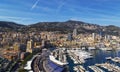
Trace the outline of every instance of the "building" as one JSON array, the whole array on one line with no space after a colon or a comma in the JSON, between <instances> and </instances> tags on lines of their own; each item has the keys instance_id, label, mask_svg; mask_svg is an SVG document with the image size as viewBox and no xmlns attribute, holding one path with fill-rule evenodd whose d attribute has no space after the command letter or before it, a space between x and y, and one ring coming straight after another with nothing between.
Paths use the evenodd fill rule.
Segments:
<instances>
[{"instance_id":1,"label":"building","mask_svg":"<svg viewBox=\"0 0 120 72\"><path fill-rule=\"evenodd\" d=\"M56 59L55 58L54 56L50 55L50 51L46 49L43 49L42 52L41 56L43 56L39 59L41 60L39 64L39 69L44 72L68 72L68 70L67 63L64 63Z\"/></svg>"},{"instance_id":2,"label":"building","mask_svg":"<svg viewBox=\"0 0 120 72\"><path fill-rule=\"evenodd\" d=\"M26 45L24 44L20 44L20 52L26 52Z\"/></svg>"},{"instance_id":3,"label":"building","mask_svg":"<svg viewBox=\"0 0 120 72\"><path fill-rule=\"evenodd\" d=\"M25 59L25 54L27 53L23 52L20 54L20 59L23 60Z\"/></svg>"},{"instance_id":4,"label":"building","mask_svg":"<svg viewBox=\"0 0 120 72\"><path fill-rule=\"evenodd\" d=\"M15 42L13 46L14 50L15 51L19 51L20 49L20 44L16 42Z\"/></svg>"},{"instance_id":5,"label":"building","mask_svg":"<svg viewBox=\"0 0 120 72\"><path fill-rule=\"evenodd\" d=\"M92 38L94 41L96 37L95 33L92 33Z\"/></svg>"},{"instance_id":6,"label":"building","mask_svg":"<svg viewBox=\"0 0 120 72\"><path fill-rule=\"evenodd\" d=\"M73 31L73 37L76 37L77 35L77 31L76 27Z\"/></svg>"},{"instance_id":7,"label":"building","mask_svg":"<svg viewBox=\"0 0 120 72\"><path fill-rule=\"evenodd\" d=\"M41 47L45 47L45 40L42 40L42 42Z\"/></svg>"},{"instance_id":8,"label":"building","mask_svg":"<svg viewBox=\"0 0 120 72\"><path fill-rule=\"evenodd\" d=\"M33 40L29 40L31 41L27 41L27 52L33 53L32 52L32 51L34 44Z\"/></svg>"},{"instance_id":9,"label":"building","mask_svg":"<svg viewBox=\"0 0 120 72\"><path fill-rule=\"evenodd\" d=\"M73 39L72 35L73 34L69 33L67 39L68 41L72 41Z\"/></svg>"}]
</instances>

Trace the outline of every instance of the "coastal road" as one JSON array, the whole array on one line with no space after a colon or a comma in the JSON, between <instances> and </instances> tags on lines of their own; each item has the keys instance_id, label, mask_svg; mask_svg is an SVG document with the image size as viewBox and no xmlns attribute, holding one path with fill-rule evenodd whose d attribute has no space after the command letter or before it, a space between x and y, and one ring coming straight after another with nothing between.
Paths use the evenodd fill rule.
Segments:
<instances>
[{"instance_id":1,"label":"coastal road","mask_svg":"<svg viewBox=\"0 0 120 72\"><path fill-rule=\"evenodd\" d=\"M37 57L34 58L32 62L31 66L34 72L40 72L38 65L39 59L38 55Z\"/></svg>"}]
</instances>

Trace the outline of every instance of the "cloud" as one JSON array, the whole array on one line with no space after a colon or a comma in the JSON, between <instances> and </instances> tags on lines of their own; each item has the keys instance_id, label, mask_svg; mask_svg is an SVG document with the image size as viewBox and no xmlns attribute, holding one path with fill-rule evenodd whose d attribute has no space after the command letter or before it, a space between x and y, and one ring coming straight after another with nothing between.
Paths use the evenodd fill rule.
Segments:
<instances>
[{"instance_id":1,"label":"cloud","mask_svg":"<svg viewBox=\"0 0 120 72\"><path fill-rule=\"evenodd\" d=\"M32 5L31 10L35 8L39 2L41 0L36 0L36 2Z\"/></svg>"},{"instance_id":2,"label":"cloud","mask_svg":"<svg viewBox=\"0 0 120 72\"><path fill-rule=\"evenodd\" d=\"M0 12L1 13L0 16L4 16L2 15L6 16L13 15L11 16L21 17L19 16L26 17L31 17L31 16L35 17L40 16L46 16L46 14L42 13L35 12L27 11L15 10L3 9L1 7ZM3 14L6 13L9 12L9 15ZM16 15L16 13L17 13L17 14Z\"/></svg>"},{"instance_id":3,"label":"cloud","mask_svg":"<svg viewBox=\"0 0 120 72\"><path fill-rule=\"evenodd\" d=\"M56 12L57 14L60 10L65 4L66 0L62 0L58 7L57 8Z\"/></svg>"},{"instance_id":4,"label":"cloud","mask_svg":"<svg viewBox=\"0 0 120 72\"><path fill-rule=\"evenodd\" d=\"M20 17L8 16L0 16L0 18L12 19L32 19L30 18L26 18Z\"/></svg>"},{"instance_id":5,"label":"cloud","mask_svg":"<svg viewBox=\"0 0 120 72\"><path fill-rule=\"evenodd\" d=\"M11 21L19 23L22 23L26 21L31 21L33 19L31 18L26 18L20 17L8 16L0 16L0 20L7 21Z\"/></svg>"}]
</instances>

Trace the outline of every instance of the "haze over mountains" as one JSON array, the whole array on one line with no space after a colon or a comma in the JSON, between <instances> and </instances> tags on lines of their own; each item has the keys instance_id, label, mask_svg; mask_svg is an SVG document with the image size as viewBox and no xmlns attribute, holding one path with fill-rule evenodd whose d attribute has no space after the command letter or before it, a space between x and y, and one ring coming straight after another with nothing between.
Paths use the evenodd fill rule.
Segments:
<instances>
[{"instance_id":1,"label":"haze over mountains","mask_svg":"<svg viewBox=\"0 0 120 72\"><path fill-rule=\"evenodd\" d=\"M94 33L92 32L96 33L100 33L101 32L105 34L116 35L120 35L120 27L119 27L112 25L106 26L102 26L95 24L88 23L80 21L68 20L69 21L61 22L41 22L29 25L25 25L19 24L12 22L0 21L0 31L18 31L23 32L32 31L30 32L35 31L58 31L62 33L67 33L71 32L72 34L73 29L76 28L77 28L79 34L80 33Z\"/></svg>"}]
</instances>

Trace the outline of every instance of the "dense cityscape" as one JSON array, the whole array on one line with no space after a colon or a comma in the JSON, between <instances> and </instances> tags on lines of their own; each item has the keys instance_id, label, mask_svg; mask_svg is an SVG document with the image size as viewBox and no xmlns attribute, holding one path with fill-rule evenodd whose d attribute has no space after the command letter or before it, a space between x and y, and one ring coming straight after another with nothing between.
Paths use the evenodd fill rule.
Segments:
<instances>
[{"instance_id":1,"label":"dense cityscape","mask_svg":"<svg viewBox=\"0 0 120 72\"><path fill-rule=\"evenodd\" d=\"M94 57L93 53L89 52L90 51L94 50L95 51L99 50L104 51L116 51L120 50L120 38L119 36L107 35L103 35L102 33L98 34L94 33L88 34L78 34L77 29L78 28L74 28L72 33L64 34L62 34L56 31L52 32L42 31L44 32L33 32L29 33L11 32L1 32L0 35L0 72L24 72L28 71L39 72L44 71L42 72L73 72L71 71L70 71L69 62L69 57L73 62L73 64L79 64L73 67L74 72L75 71L84 72L89 71L80 64L84 64L88 59L93 59ZM105 69L109 71L114 71L119 72L120 67L113 64L110 64L107 60L105 63L99 64L95 63L95 64L91 66L87 66L87 67L96 72L103 72L105 71L99 68L99 67L103 67ZM120 58L118 57L107 57L104 59L109 60L118 63L120 62Z\"/></svg>"}]
</instances>

